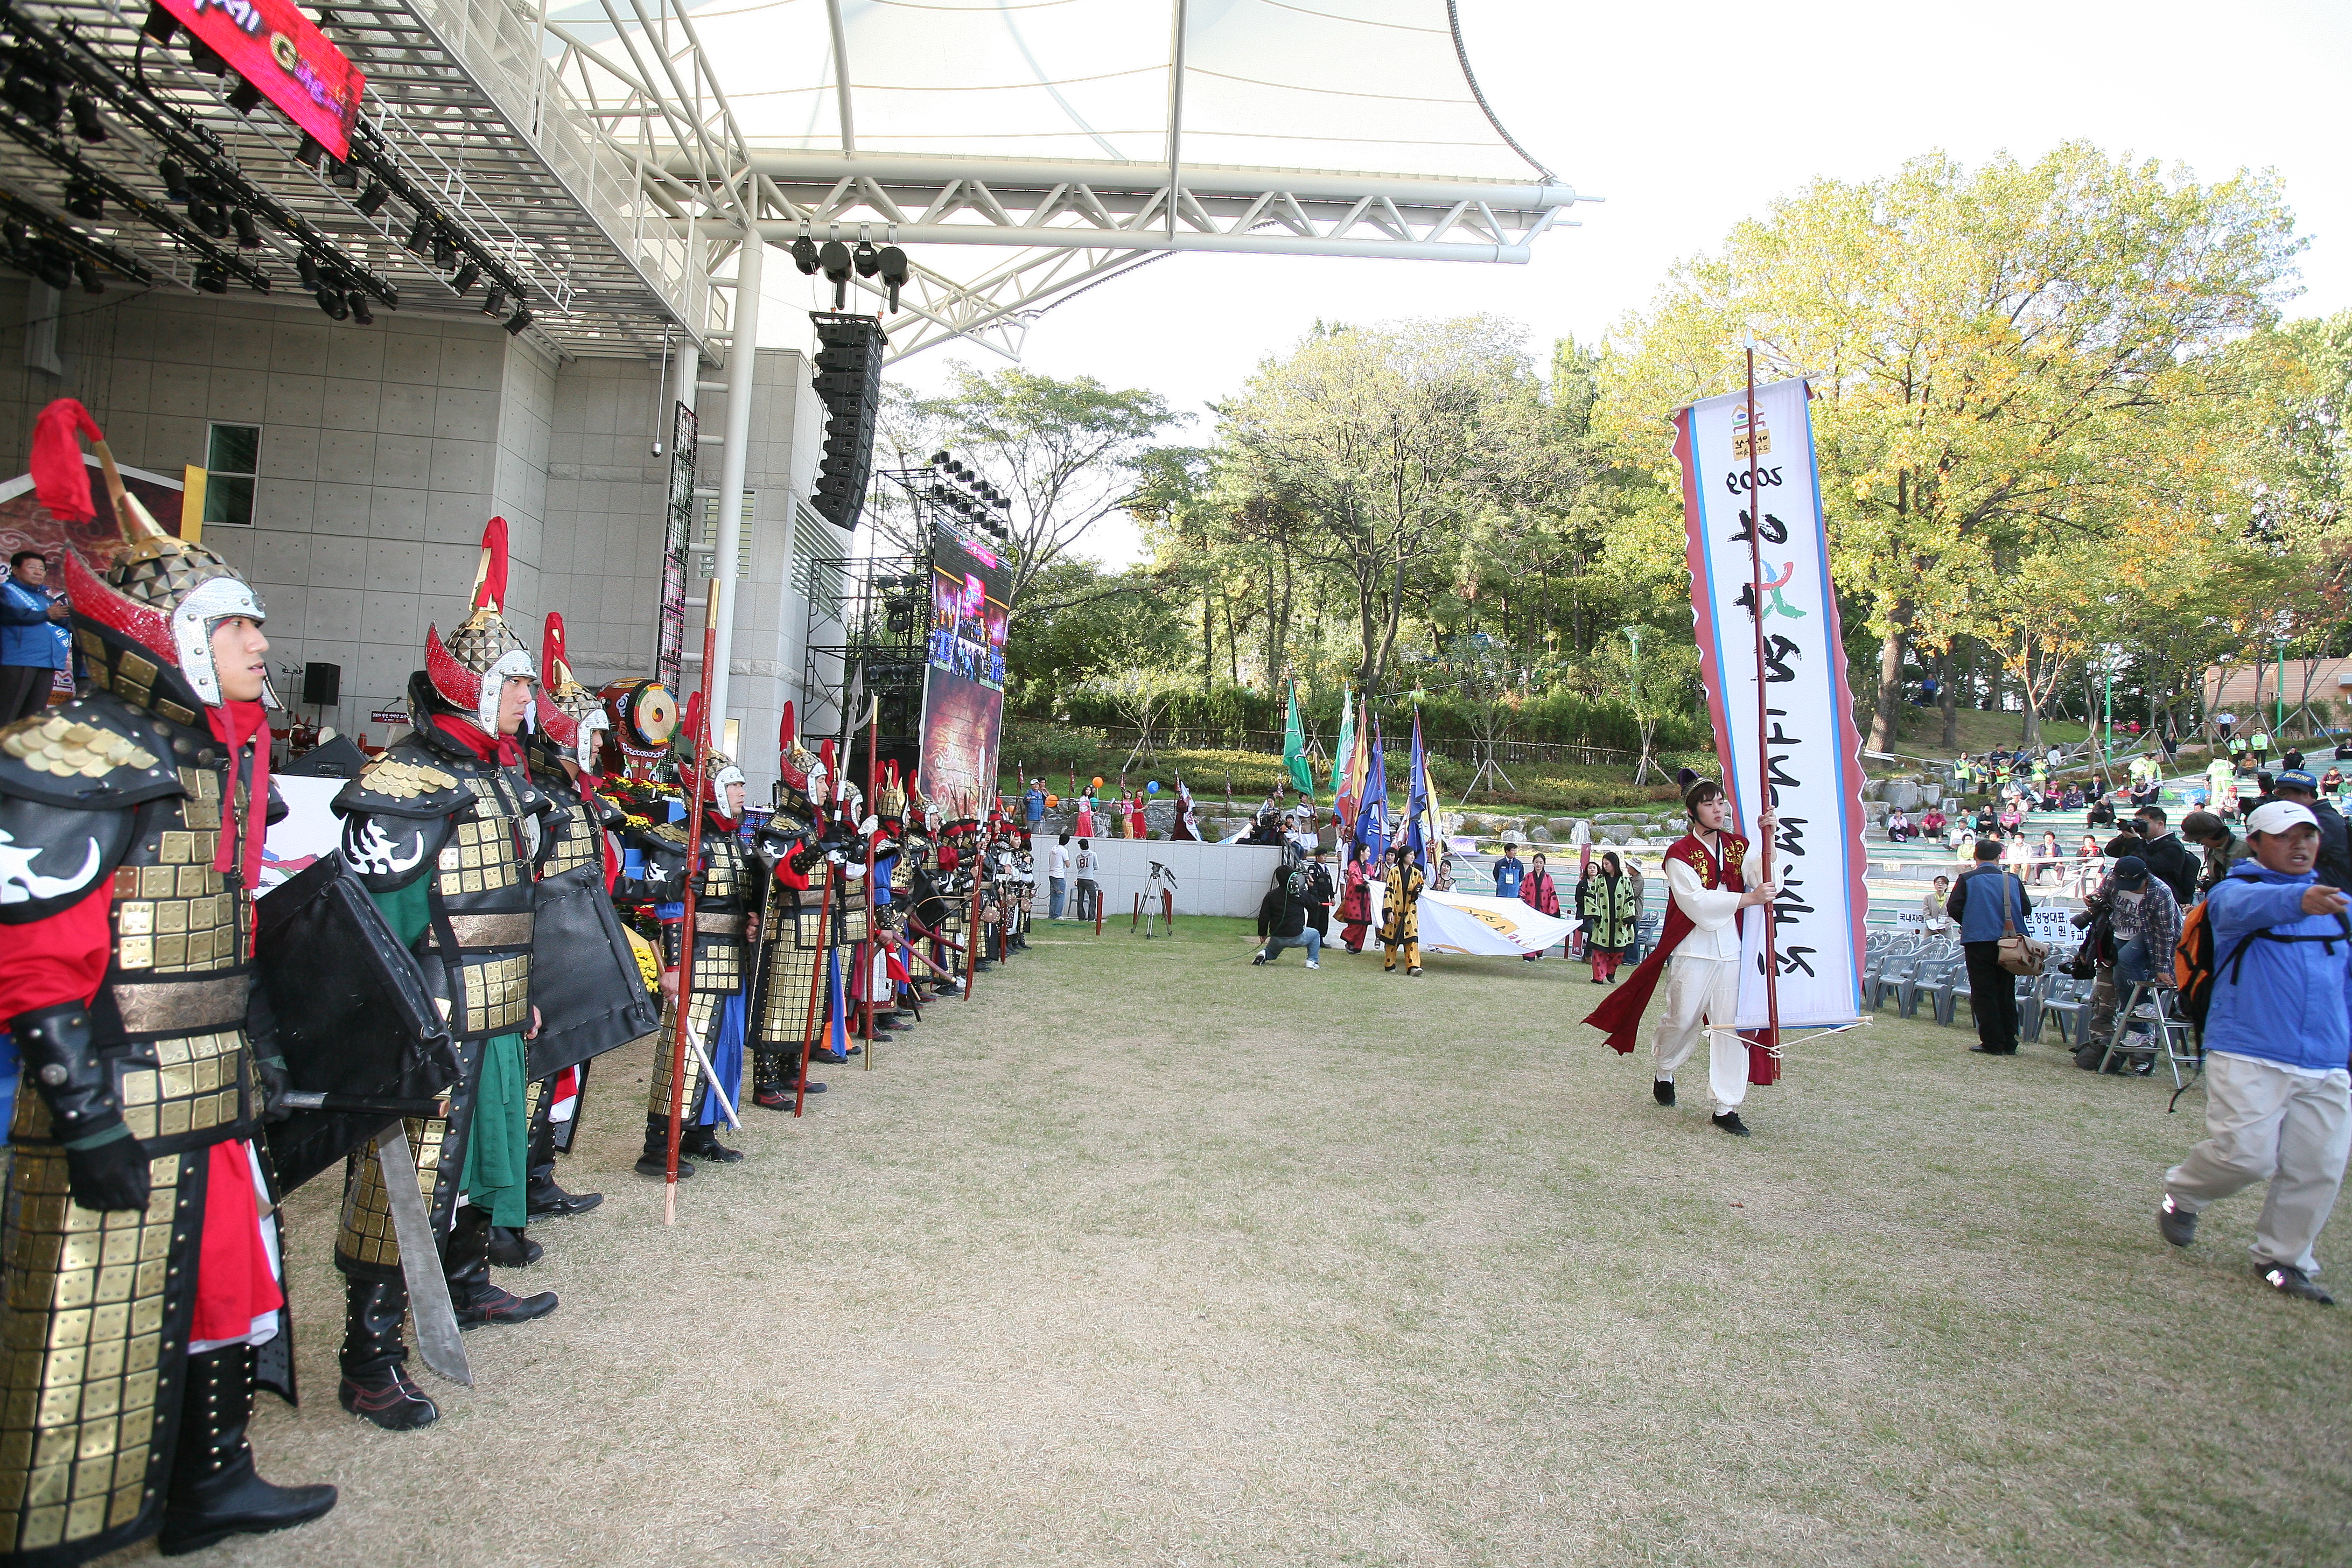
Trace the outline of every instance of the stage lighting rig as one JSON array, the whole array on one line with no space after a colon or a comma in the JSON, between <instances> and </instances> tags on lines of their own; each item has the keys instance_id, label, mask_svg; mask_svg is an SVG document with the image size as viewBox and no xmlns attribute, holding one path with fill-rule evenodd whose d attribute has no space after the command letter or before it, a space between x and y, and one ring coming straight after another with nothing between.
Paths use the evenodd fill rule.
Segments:
<instances>
[{"instance_id":1,"label":"stage lighting rig","mask_svg":"<svg viewBox=\"0 0 2352 1568\"><path fill-rule=\"evenodd\" d=\"M467 293L480 277L480 268L476 264L468 260L449 281L449 286L453 292L461 297Z\"/></svg>"},{"instance_id":2,"label":"stage lighting rig","mask_svg":"<svg viewBox=\"0 0 2352 1568\"><path fill-rule=\"evenodd\" d=\"M814 276L819 268L819 256L816 245L809 235L803 234L793 241L790 252L797 269L803 275Z\"/></svg>"},{"instance_id":3,"label":"stage lighting rig","mask_svg":"<svg viewBox=\"0 0 2352 1568\"><path fill-rule=\"evenodd\" d=\"M352 205L362 216L373 218L390 200L390 191L381 181L371 179L366 188Z\"/></svg>"}]
</instances>

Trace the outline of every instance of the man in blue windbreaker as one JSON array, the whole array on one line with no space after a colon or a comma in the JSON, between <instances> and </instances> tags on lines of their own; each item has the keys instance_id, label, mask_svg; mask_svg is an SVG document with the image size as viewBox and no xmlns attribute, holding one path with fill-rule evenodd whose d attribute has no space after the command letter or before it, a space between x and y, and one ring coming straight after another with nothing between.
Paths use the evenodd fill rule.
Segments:
<instances>
[{"instance_id":1,"label":"man in blue windbreaker","mask_svg":"<svg viewBox=\"0 0 2352 1568\"><path fill-rule=\"evenodd\" d=\"M2207 1205L2261 1181L2269 1184L2252 1251L2263 1280L2284 1294L2327 1306L2334 1299L2311 1278L2320 1269L2313 1249L2338 1195L2352 1139L2352 903L2315 877L2322 834L2314 815L2301 804L2274 800L2257 808L2247 820L2252 858L2239 864L2207 895L2216 970L2205 1032L2208 1137L2166 1174L2158 1223L2165 1240L2182 1247L2193 1241L2198 1215Z\"/></svg>"}]
</instances>

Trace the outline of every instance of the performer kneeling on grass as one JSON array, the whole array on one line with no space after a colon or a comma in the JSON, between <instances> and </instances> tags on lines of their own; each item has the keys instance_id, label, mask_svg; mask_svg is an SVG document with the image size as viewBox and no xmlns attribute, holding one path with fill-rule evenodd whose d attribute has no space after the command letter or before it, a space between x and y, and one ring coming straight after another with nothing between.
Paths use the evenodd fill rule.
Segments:
<instances>
[{"instance_id":1,"label":"performer kneeling on grass","mask_svg":"<svg viewBox=\"0 0 2352 1568\"><path fill-rule=\"evenodd\" d=\"M1714 1126L1733 1136L1749 1135L1738 1113L1749 1081L1770 1082L1777 1077L1777 1062L1767 1051L1752 1050L1735 1030L1740 973L1739 911L1772 901L1769 843L1778 820L1769 809L1757 818L1768 844L1756 887L1747 886L1743 868L1750 846L1746 838L1724 830L1730 805L1720 784L1698 779L1688 785L1684 803L1693 828L1666 851L1664 859L1672 899L1657 946L1622 990L1603 1001L1585 1021L1608 1032L1608 1043L1622 1054L1631 1054L1644 1009L1663 973L1666 979L1666 1005L1654 1037L1654 1096L1660 1106L1675 1104L1675 1073L1694 1053L1703 1034L1709 1039L1709 1073Z\"/></svg>"},{"instance_id":2,"label":"performer kneeling on grass","mask_svg":"<svg viewBox=\"0 0 2352 1568\"><path fill-rule=\"evenodd\" d=\"M2205 1029L2208 1136L2166 1173L2158 1222L2163 1238L2178 1247L2192 1243L2199 1215L2208 1204L2261 1181L2269 1184L2252 1248L2258 1273L2281 1293L2330 1306L2333 1297L2310 1278L2320 1270L2313 1249L2337 1197L2352 1142L2352 1076L2347 1069L2352 1026L2352 908L2343 892L2315 880L2322 832L2313 814L2300 803L2271 802L2252 812L2247 824L2253 858L2238 863L2207 897L2215 965Z\"/></svg>"}]
</instances>

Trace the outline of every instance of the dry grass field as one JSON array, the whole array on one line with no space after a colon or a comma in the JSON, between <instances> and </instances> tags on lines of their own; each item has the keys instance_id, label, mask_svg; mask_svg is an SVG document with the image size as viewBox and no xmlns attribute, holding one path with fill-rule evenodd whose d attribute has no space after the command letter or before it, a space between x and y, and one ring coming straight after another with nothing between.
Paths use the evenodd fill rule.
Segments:
<instances>
[{"instance_id":1,"label":"dry grass field","mask_svg":"<svg viewBox=\"0 0 2352 1568\"><path fill-rule=\"evenodd\" d=\"M1577 1022L1598 993L1569 964L1438 958L1423 979L1383 976L1373 956L1253 970L1241 922L1198 920L1168 942L1044 927L1031 952L927 1020L872 1069L844 1068L802 1121L751 1110L745 1163L685 1183L677 1226L662 1226L660 1188L630 1173L647 1058L642 1047L600 1064L568 1184L610 1194L596 1214L537 1228L548 1258L505 1283L563 1293L546 1322L467 1334L477 1388L425 1381L446 1415L422 1434L380 1434L336 1407L331 1181L289 1204L307 1404L296 1414L266 1400L257 1436L267 1474L341 1484L341 1508L316 1527L221 1548L212 1561L260 1564L2315 1564L2352 1561L2352 1307L2329 1311L2273 1297L2245 1262L2253 1200L2219 1205L2189 1254L2161 1245L2151 1219L2158 1171L2199 1133L2200 1098L2074 1071L2051 1044L2008 1061L1968 1055L1968 1032L1895 1020L1791 1049L1785 1082L1750 1097L1751 1141L1715 1133L1700 1104L1654 1108L1643 1058L1617 1059ZM2338 1287L2352 1283L2352 1228L2331 1231Z\"/></svg>"}]
</instances>

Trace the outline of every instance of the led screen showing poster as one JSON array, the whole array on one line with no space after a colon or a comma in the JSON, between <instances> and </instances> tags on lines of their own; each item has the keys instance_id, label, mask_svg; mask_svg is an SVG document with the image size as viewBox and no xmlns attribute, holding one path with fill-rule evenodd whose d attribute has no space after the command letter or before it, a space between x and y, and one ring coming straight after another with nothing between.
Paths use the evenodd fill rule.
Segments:
<instances>
[{"instance_id":1,"label":"led screen showing poster","mask_svg":"<svg viewBox=\"0 0 2352 1568\"><path fill-rule=\"evenodd\" d=\"M953 816L983 812L992 792L1002 718L1005 636L1011 573L1003 560L982 545L944 526L935 532L932 553L932 608L923 706L921 783L926 795Z\"/></svg>"},{"instance_id":2,"label":"led screen showing poster","mask_svg":"<svg viewBox=\"0 0 2352 1568\"><path fill-rule=\"evenodd\" d=\"M365 79L291 0L159 0L164 8L339 161L349 157L349 134L357 116Z\"/></svg>"}]
</instances>

